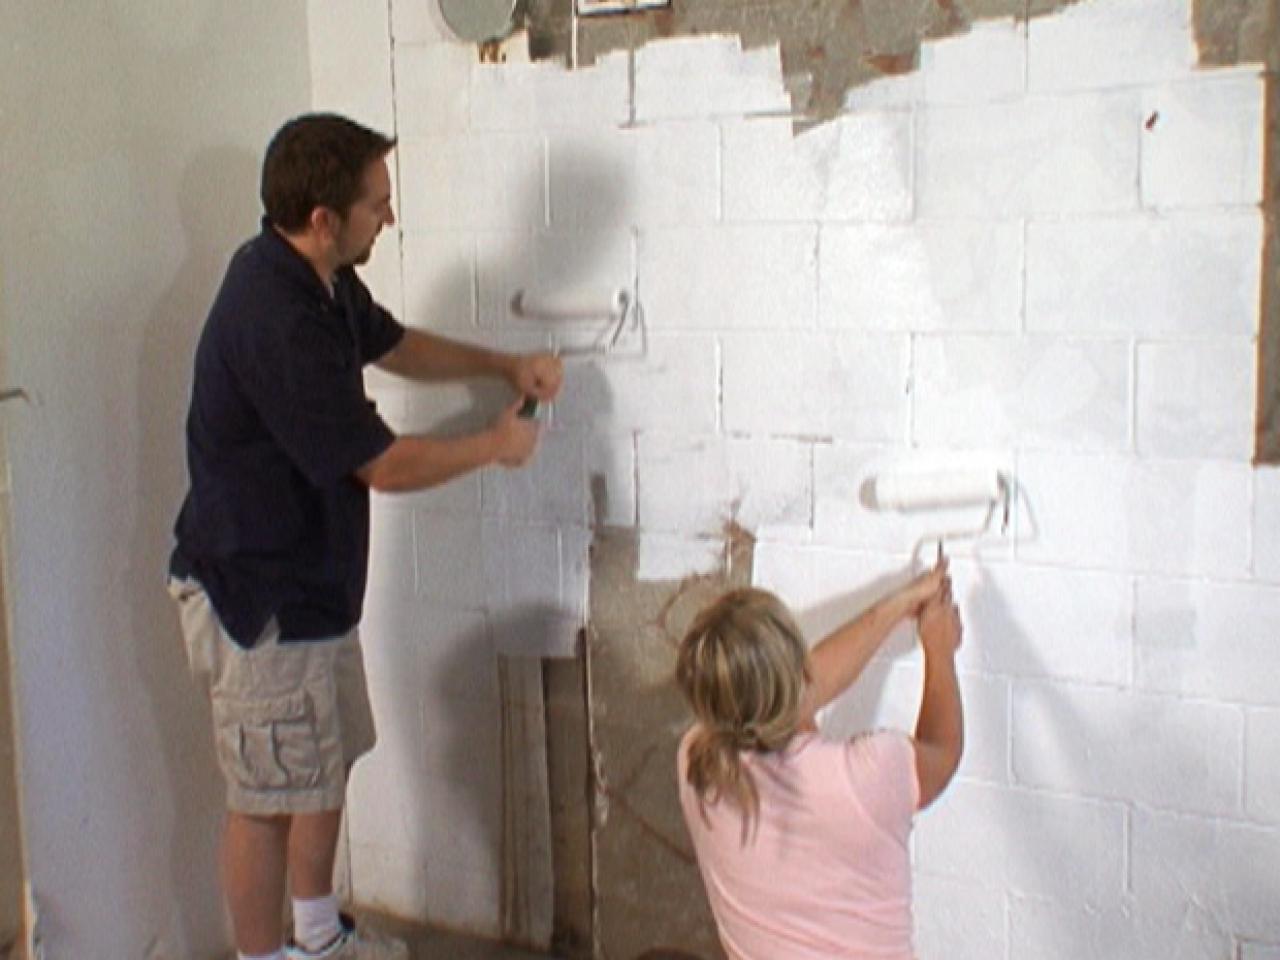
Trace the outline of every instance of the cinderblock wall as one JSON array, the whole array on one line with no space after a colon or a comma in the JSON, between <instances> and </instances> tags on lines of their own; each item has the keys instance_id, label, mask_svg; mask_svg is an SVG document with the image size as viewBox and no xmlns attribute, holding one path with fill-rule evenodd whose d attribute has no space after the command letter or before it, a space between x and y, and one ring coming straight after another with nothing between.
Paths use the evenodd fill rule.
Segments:
<instances>
[{"instance_id":1,"label":"cinderblock wall","mask_svg":"<svg viewBox=\"0 0 1280 960\"><path fill-rule=\"evenodd\" d=\"M410 323L505 347L546 343L545 334L506 310L517 288L624 287L637 291L649 328L647 357L574 364L532 470L468 478L433 493L377 500L373 581L365 628L383 744L356 776L350 837L353 883L360 899L453 925L497 930L500 814L495 650L517 637L532 647L561 645L583 610L591 524L634 526L642 533L641 576L674 577L715 562L717 534L730 518L757 534L756 580L791 601L815 639L904 573L918 537L975 524L981 512L909 517L868 511L858 494L867 478L899 461L990 462L1014 479L1019 494L1008 531L955 549L954 570L967 627L962 661L970 743L958 783L917 825L918 946L922 958L1280 958L1280 473L1249 466L1261 240L1262 83L1258 69L1199 70L1186 0L1091 0L1028 23L988 21L962 37L924 45L918 71L854 91L841 118L795 135L776 49L741 50L736 38L673 39L572 72L553 64L478 65L473 50L445 39L427 5L393 0L355 18L311 4L316 105L355 111L398 134L399 237L385 237L370 272L382 298ZM834 731L913 720L920 668L904 635L827 720ZM454 429L485 420L498 398L460 388L416 391L378 377L370 382L386 416L400 429ZM346 44L376 52L353 65L323 54Z\"/></svg>"}]
</instances>

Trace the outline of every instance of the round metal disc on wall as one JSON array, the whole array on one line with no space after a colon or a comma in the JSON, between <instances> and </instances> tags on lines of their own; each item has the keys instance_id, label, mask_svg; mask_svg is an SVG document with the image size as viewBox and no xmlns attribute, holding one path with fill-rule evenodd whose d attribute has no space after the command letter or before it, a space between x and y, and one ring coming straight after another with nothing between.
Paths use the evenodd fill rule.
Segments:
<instances>
[{"instance_id":1,"label":"round metal disc on wall","mask_svg":"<svg viewBox=\"0 0 1280 960\"><path fill-rule=\"evenodd\" d=\"M512 30L515 24L516 9L520 0L438 0L439 8L446 25L459 40L470 43L482 43L486 41L505 38Z\"/></svg>"}]
</instances>

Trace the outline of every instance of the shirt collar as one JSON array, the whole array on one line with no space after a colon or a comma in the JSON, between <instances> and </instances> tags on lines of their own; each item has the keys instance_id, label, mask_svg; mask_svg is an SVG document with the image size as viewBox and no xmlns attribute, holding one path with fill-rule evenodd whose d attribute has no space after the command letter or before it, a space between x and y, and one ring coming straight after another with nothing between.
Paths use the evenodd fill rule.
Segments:
<instances>
[{"instance_id":1,"label":"shirt collar","mask_svg":"<svg viewBox=\"0 0 1280 960\"><path fill-rule=\"evenodd\" d=\"M265 260L282 275L304 287L307 291L316 294L326 303L333 301L329 291L312 266L288 241L264 215L261 220L261 232L258 239L258 246Z\"/></svg>"}]
</instances>

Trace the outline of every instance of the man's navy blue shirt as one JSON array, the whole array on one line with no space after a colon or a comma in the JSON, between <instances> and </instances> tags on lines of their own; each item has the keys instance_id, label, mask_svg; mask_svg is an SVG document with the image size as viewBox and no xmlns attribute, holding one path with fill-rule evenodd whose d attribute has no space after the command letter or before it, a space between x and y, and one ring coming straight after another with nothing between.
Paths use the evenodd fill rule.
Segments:
<instances>
[{"instance_id":1,"label":"man's navy blue shirt","mask_svg":"<svg viewBox=\"0 0 1280 960\"><path fill-rule=\"evenodd\" d=\"M177 521L171 573L201 582L227 632L242 646L251 646L274 615L284 641L318 639L344 634L360 620L366 580L369 536L369 493L354 471L386 450L395 438L365 394L362 369L398 344L405 329L375 301L350 266L337 272L332 297L309 263L264 219L261 232L233 256L199 341L187 430L187 452L191 486Z\"/></svg>"}]
</instances>

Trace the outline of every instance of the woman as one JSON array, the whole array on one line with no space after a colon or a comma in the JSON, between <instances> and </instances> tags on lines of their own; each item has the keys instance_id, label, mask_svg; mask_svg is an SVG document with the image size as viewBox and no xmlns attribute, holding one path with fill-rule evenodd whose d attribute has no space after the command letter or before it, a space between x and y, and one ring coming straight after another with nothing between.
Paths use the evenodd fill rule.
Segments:
<instances>
[{"instance_id":1,"label":"woman","mask_svg":"<svg viewBox=\"0 0 1280 960\"><path fill-rule=\"evenodd\" d=\"M963 748L963 723L954 659L962 634L944 561L833 633L809 652L791 614L774 595L754 588L732 591L699 614L680 645L676 677L698 721L681 740L678 763L681 804L722 942L731 960L815 960L833 958L912 959L911 879L908 840L914 813L935 800L953 776ZM885 731L836 742L817 733L814 714L853 683L895 625L915 617L924 653L924 692L914 736Z\"/></svg>"}]
</instances>

